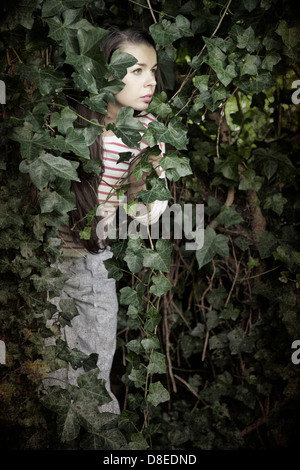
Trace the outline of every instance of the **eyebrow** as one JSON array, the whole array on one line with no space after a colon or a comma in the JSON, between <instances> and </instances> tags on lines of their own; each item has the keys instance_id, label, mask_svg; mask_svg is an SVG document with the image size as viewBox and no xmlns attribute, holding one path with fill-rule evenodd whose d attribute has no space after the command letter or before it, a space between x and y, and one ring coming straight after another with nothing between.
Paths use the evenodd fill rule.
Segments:
<instances>
[{"instance_id":1,"label":"eyebrow","mask_svg":"<svg viewBox=\"0 0 300 470\"><path fill-rule=\"evenodd\" d=\"M136 63L135 66L137 66L146 67L147 65L148 64L140 63ZM157 62L154 66L153 64L153 67L150 68L158 67L157 66Z\"/></svg>"}]
</instances>

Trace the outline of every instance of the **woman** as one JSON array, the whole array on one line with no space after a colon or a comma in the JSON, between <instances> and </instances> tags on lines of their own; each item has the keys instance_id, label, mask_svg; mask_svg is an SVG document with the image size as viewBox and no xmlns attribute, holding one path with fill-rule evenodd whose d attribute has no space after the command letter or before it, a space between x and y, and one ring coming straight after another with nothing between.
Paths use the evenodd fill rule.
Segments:
<instances>
[{"instance_id":1,"label":"woman","mask_svg":"<svg viewBox=\"0 0 300 470\"><path fill-rule=\"evenodd\" d=\"M106 381L106 389L113 400L101 407L101 411L120 412L118 401L111 392L109 378L116 345L117 320L118 304L114 279L109 279L103 262L112 256L104 239L99 239L97 227L98 218L94 222L90 240L81 240L78 233L86 226L85 216L98 205L102 225L108 226L114 218L119 202L115 188L129 181L130 185L126 198L131 199L144 187L144 179L137 181L131 175L134 161L148 145L141 140L139 149L131 149L115 136L113 132L105 129L90 148L91 158L101 159L103 170L101 176L80 171L80 183L72 182L72 188L76 197L76 209L70 215L69 227L61 227L60 236L63 240L64 262L57 265L58 269L70 276L59 298L51 299L58 307L61 299L74 299L79 315L73 318L71 327L66 326L63 330L63 336L70 348L76 348L86 354L98 353L99 376ZM137 63L128 69L123 81L125 85L123 89L115 95L115 103L108 102L106 115L96 115L100 123L106 126L110 123L115 123L119 110L126 105L132 107L145 127L155 118L146 112L157 85L157 60L155 44L149 34L141 30L130 28L123 31L113 29L102 45L102 49L108 63L113 52L118 49L137 58ZM156 201L148 207L139 207L139 212L134 218L140 223L146 225L156 222L167 206L167 201ZM45 385L63 384L63 381L76 385L78 377L84 370L71 368L57 370L45 381ZM165 177L158 164L159 157L148 157L159 177ZM130 160L118 164L119 152L129 152L133 155ZM96 117L86 108L80 107L79 112L84 117ZM165 145L159 144L162 154Z\"/></svg>"}]
</instances>

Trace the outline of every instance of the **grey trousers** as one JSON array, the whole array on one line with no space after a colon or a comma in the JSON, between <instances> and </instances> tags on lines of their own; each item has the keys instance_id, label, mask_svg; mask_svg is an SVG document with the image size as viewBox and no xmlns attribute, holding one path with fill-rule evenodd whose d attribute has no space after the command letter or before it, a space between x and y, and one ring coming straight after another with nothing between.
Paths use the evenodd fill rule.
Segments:
<instances>
[{"instance_id":1,"label":"grey trousers","mask_svg":"<svg viewBox=\"0 0 300 470\"><path fill-rule=\"evenodd\" d=\"M116 291L115 280L108 277L103 261L112 257L111 252L107 249L96 255L89 254L80 258L65 258L63 262L55 265L61 272L66 273L71 277L66 282L60 296L49 300L59 309L59 300L69 298L74 299L79 314L72 319L71 327L65 326L62 330L62 337L71 349L76 348L86 354L98 353L98 358L99 378L106 380L106 388L111 397L112 401L99 407L101 412L106 411L119 414L120 412L118 401L111 391L110 386L110 373L116 346L118 302ZM77 386L77 377L85 371L81 368L75 370L69 365L67 369L60 369L51 373L44 381L44 386L58 385L63 386L63 381Z\"/></svg>"}]
</instances>

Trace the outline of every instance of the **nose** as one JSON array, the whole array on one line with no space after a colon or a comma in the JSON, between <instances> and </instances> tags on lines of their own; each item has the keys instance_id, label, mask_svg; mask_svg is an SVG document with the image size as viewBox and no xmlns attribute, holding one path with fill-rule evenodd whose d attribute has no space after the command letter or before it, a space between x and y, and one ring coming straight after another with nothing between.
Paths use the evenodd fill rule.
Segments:
<instances>
[{"instance_id":1,"label":"nose","mask_svg":"<svg viewBox=\"0 0 300 470\"><path fill-rule=\"evenodd\" d=\"M149 71L149 73L147 75L144 85L145 87L152 86L156 86L157 82L156 83L155 73L153 71Z\"/></svg>"}]
</instances>

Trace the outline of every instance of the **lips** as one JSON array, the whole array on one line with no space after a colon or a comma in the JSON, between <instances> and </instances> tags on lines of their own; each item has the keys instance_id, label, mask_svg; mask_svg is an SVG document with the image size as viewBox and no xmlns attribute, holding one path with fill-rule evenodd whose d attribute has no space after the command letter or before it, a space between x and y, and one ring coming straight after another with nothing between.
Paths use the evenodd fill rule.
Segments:
<instances>
[{"instance_id":1,"label":"lips","mask_svg":"<svg viewBox=\"0 0 300 470\"><path fill-rule=\"evenodd\" d=\"M148 94L140 98L142 99L142 100L148 103L150 103L152 99L153 94L152 96L152 94Z\"/></svg>"}]
</instances>

